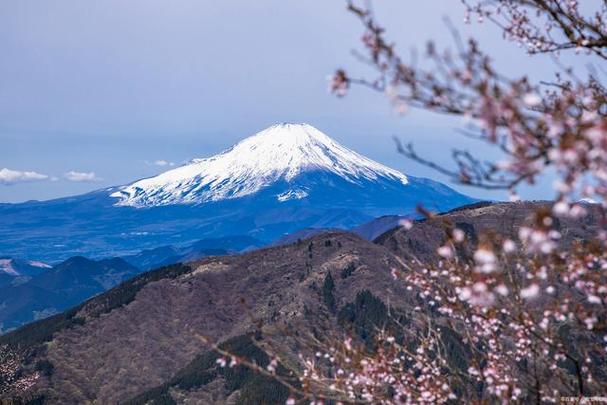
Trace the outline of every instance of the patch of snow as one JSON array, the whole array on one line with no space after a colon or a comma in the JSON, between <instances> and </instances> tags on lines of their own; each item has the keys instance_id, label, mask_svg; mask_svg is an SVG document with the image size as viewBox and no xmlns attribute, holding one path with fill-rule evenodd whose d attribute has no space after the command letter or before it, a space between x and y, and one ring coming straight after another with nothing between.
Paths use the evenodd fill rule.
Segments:
<instances>
[{"instance_id":1,"label":"patch of snow","mask_svg":"<svg viewBox=\"0 0 607 405\"><path fill-rule=\"evenodd\" d=\"M590 198L582 198L578 200L579 203L592 204L598 204L598 201L594 199Z\"/></svg>"},{"instance_id":2,"label":"patch of snow","mask_svg":"<svg viewBox=\"0 0 607 405\"><path fill-rule=\"evenodd\" d=\"M294 189L296 190L289 190L278 195L277 196L277 200L281 202L287 201L290 200L297 200L302 199L308 196L308 192L304 190L298 189Z\"/></svg>"},{"instance_id":3,"label":"patch of snow","mask_svg":"<svg viewBox=\"0 0 607 405\"><path fill-rule=\"evenodd\" d=\"M11 275L18 276L19 274L14 268L12 259L0 259L0 271Z\"/></svg>"},{"instance_id":4,"label":"patch of snow","mask_svg":"<svg viewBox=\"0 0 607 405\"><path fill-rule=\"evenodd\" d=\"M53 267L45 263L38 261L29 261L28 264L34 267L45 268L50 268Z\"/></svg>"},{"instance_id":5,"label":"patch of snow","mask_svg":"<svg viewBox=\"0 0 607 405\"><path fill-rule=\"evenodd\" d=\"M407 184L408 180L404 174L365 157L341 145L317 129L307 124L285 124L274 125L238 143L229 149L212 157L192 160L189 164L167 171L157 176L141 180L121 188L109 195L120 200L114 205L121 206L143 207L176 204L193 204L237 198L253 194L281 180L289 182L302 173L315 170L329 171L352 183L383 178Z\"/></svg>"}]
</instances>

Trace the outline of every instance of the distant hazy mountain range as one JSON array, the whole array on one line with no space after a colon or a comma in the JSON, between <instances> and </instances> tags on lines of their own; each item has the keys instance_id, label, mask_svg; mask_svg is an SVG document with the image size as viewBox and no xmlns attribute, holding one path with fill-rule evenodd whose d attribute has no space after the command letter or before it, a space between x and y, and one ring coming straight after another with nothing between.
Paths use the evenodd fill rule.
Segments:
<instances>
[{"instance_id":1,"label":"distant hazy mountain range","mask_svg":"<svg viewBox=\"0 0 607 405\"><path fill-rule=\"evenodd\" d=\"M13 280L0 285L0 333L14 328L31 321L44 318L67 309L94 295L102 292L139 273L138 269L121 259L113 259L94 261L81 257L73 257L41 273L31 277L23 276L13 276Z\"/></svg>"},{"instance_id":2,"label":"distant hazy mountain range","mask_svg":"<svg viewBox=\"0 0 607 405\"><path fill-rule=\"evenodd\" d=\"M77 255L95 259L134 255L145 249L155 249L161 246L173 246L180 249L202 239L246 236L266 245L286 235L305 228L331 228L350 229L382 215L414 215L418 203L437 211L444 211L474 201L437 182L408 176L371 160L339 144L318 130L306 124L279 124L245 139L224 152L209 158L195 159L188 164L147 179L140 180L128 185L99 190L83 195L47 201L34 201L18 204L0 204L0 255L39 260L53 264Z\"/></svg>"}]
</instances>

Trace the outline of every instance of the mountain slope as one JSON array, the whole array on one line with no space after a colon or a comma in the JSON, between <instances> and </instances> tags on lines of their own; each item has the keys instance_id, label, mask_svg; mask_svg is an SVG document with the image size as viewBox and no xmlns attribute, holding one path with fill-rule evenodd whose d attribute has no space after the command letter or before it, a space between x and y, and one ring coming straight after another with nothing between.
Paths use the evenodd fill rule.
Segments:
<instances>
[{"instance_id":1,"label":"mountain slope","mask_svg":"<svg viewBox=\"0 0 607 405\"><path fill-rule=\"evenodd\" d=\"M448 221L463 229L471 240L487 228L508 237L529 220L534 210L547 203L506 203L482 207L471 207L415 223L411 229L397 228L381 236L373 244L352 234L335 232L316 236L290 245L264 249L241 255L211 258L185 265L177 265L142 274L67 312L32 324L0 337L0 346L7 344L16 352L25 375L35 370L44 371L33 389L20 395L25 399L43 398L49 403L83 402L116 403L133 399L132 403L260 403L259 398L280 398L267 403L281 403L285 393L271 384L241 370L227 375L215 365L216 356L204 346L198 336L203 335L254 356L263 364L268 361L266 353L277 353L287 366L294 364L298 349L291 333L350 333L369 343L378 327L390 327L390 313L406 323L414 319L420 298L407 291L402 283L394 282L390 269L402 269L402 259L435 260L435 248L444 243L443 222ZM598 223L594 210L585 221L566 220L557 225L565 236L561 243L568 244L593 232ZM467 369L464 343L455 331L450 331L452 361L463 370Z\"/></svg>"},{"instance_id":2,"label":"mountain slope","mask_svg":"<svg viewBox=\"0 0 607 405\"><path fill-rule=\"evenodd\" d=\"M125 186L109 188L78 196L49 201L18 204L0 204L0 254L28 258L35 253L36 259L53 263L78 255L94 258L131 255L143 250L170 245L181 247L201 239L246 235L267 244L289 233L306 228L330 228L349 229L383 215L415 215L418 203L434 211L444 211L475 201L437 182L407 176L364 157L342 146L319 131L307 125L284 124L272 127L244 140L225 152L209 158L193 160L190 164Z\"/></svg>"}]
</instances>

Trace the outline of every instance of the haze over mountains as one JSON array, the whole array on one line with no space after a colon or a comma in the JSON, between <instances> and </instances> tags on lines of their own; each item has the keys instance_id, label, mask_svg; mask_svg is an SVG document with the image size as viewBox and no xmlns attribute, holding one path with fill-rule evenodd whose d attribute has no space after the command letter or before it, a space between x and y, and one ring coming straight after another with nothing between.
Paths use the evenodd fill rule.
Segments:
<instances>
[{"instance_id":1,"label":"haze over mountains","mask_svg":"<svg viewBox=\"0 0 607 405\"><path fill-rule=\"evenodd\" d=\"M475 201L435 181L408 176L371 160L339 144L312 126L304 124L278 124L244 140L222 153L208 158L192 160L189 164L131 184L99 190L83 195L47 201L36 201L19 204L0 204L0 253L8 256L54 263L79 255L95 259L136 254L142 250L171 245L181 247L204 239L231 236L247 236L268 244L290 233L306 228L332 228L349 229L383 215L414 216L418 203L437 211L444 211Z\"/></svg>"}]
</instances>

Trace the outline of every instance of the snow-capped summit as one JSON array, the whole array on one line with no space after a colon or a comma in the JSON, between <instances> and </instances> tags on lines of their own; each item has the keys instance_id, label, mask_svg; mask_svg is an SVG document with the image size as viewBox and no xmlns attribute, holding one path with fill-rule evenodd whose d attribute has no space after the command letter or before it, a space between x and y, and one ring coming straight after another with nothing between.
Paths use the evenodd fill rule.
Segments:
<instances>
[{"instance_id":1,"label":"snow-capped summit","mask_svg":"<svg viewBox=\"0 0 607 405\"><path fill-rule=\"evenodd\" d=\"M196 159L185 165L163 173L157 176L137 181L112 193L111 196L119 199L116 205L137 207L156 206L175 204L193 204L237 198L254 194L278 182L284 182L289 186L275 196L278 201L307 198L308 193L306 187L298 184L296 180L302 174L313 172L322 172L336 176L349 183L358 184L368 181L383 181L396 182L402 185L408 184L408 178L401 173L365 157L341 145L311 125L283 123L274 125L243 140L222 153L208 158Z\"/></svg>"}]
</instances>

